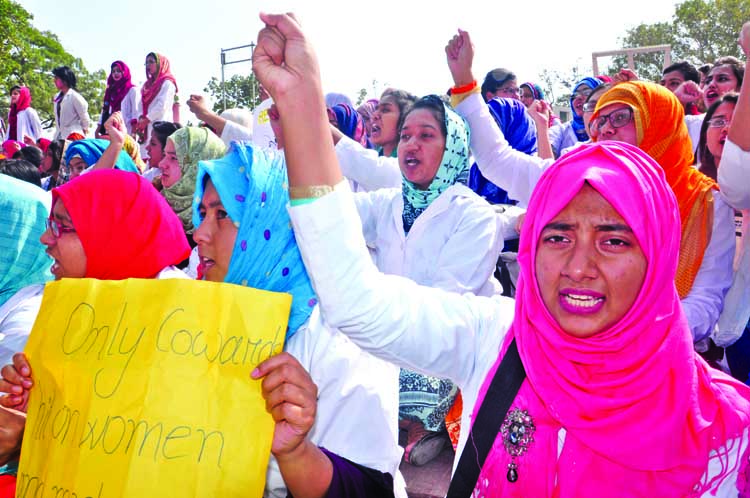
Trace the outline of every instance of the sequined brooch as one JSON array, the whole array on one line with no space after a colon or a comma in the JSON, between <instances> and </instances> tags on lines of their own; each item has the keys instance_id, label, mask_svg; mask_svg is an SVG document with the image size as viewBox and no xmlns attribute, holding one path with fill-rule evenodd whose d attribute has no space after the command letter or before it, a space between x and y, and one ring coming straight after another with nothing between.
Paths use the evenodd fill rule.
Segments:
<instances>
[{"instance_id":1,"label":"sequined brooch","mask_svg":"<svg viewBox=\"0 0 750 498\"><path fill-rule=\"evenodd\" d=\"M535 429L533 421L527 410L521 410L516 408L508 412L501 427L501 433L505 449L511 457L511 463L508 464L508 472L506 476L509 482L513 483L518 480L518 474L517 465L515 459L525 453L532 442Z\"/></svg>"}]
</instances>

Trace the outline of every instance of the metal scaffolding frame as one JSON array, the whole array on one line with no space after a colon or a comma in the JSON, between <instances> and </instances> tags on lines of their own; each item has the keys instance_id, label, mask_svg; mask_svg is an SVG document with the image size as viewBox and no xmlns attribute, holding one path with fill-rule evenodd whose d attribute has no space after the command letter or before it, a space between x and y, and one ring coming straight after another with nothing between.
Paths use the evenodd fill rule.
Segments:
<instances>
[{"instance_id":1,"label":"metal scaffolding frame","mask_svg":"<svg viewBox=\"0 0 750 498\"><path fill-rule=\"evenodd\" d=\"M225 66L245 62L252 62L252 55L256 44L252 42L249 44L225 49L221 49L220 59L221 65L221 78L222 100L222 110L226 110L225 76ZM248 58L232 61L227 61L227 53L243 49L248 48L250 49L250 57ZM255 101L255 88L253 85L252 90L252 101Z\"/></svg>"},{"instance_id":2,"label":"metal scaffolding frame","mask_svg":"<svg viewBox=\"0 0 750 498\"><path fill-rule=\"evenodd\" d=\"M620 55L626 55L628 62L628 68L635 71L634 58L635 54L658 52L664 52L664 67L671 65L671 45L658 45L654 46L648 46L644 47L630 48L600 52L592 52L592 64L593 74L595 75L599 74L598 63L599 57L604 57Z\"/></svg>"}]
</instances>

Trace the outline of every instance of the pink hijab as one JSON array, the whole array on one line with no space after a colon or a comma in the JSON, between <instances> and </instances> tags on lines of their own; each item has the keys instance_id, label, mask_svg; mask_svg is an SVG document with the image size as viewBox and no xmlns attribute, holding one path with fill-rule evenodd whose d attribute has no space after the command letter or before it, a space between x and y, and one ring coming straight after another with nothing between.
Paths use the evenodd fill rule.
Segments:
<instances>
[{"instance_id":1,"label":"pink hijab","mask_svg":"<svg viewBox=\"0 0 750 498\"><path fill-rule=\"evenodd\" d=\"M729 440L740 437L750 423L750 388L711 368L694 353L692 339L674 284L679 252L680 217L675 198L658 164L636 147L612 141L580 147L555 163L542 177L533 193L521 236L519 259L521 271L516 299L515 318L503 348L515 337L527 377L511 407L528 411L537 427L526 453L516 458L519 480L512 484L505 478L511 460L498 435L479 478L479 496L492 497L697 496L716 487L726 475L738 469L739 461L723 454L721 475L707 482L701 480L708 467L709 451L722 449ZM649 264L643 286L631 309L616 325L589 338L581 340L565 333L545 308L536 282L535 261L538 240L544 226L578 193L586 181L612 204L632 229ZM488 375L478 397L482 401L499 360ZM566 429L565 443L559 453L558 429Z\"/></svg>"}]
</instances>

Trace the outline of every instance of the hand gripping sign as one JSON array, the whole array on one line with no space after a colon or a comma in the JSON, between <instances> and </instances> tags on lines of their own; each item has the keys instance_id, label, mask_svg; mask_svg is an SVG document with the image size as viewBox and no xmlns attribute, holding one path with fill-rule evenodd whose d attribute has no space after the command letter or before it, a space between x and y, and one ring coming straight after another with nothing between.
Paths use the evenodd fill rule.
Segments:
<instances>
[{"instance_id":1,"label":"hand gripping sign","mask_svg":"<svg viewBox=\"0 0 750 498\"><path fill-rule=\"evenodd\" d=\"M260 383L249 377L256 365L282 350L292 296L230 285L186 280L149 280L101 281L90 279L72 279L47 284L41 308L26 349L35 385L31 390L16 491L16 497L178 497L235 496L262 496L273 433L273 420L266 411Z\"/></svg>"}]
</instances>

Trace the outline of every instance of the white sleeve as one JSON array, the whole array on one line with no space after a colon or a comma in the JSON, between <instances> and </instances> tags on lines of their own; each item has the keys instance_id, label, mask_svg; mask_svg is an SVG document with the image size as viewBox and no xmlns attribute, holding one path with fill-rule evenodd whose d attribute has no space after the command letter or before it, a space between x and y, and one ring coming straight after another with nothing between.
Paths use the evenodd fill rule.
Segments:
<instances>
[{"instance_id":1,"label":"white sleeve","mask_svg":"<svg viewBox=\"0 0 750 498\"><path fill-rule=\"evenodd\" d=\"M164 117L169 115L168 112L171 108L174 102L174 97L176 92L176 88L172 82L167 80L163 82L159 92L149 106L147 117L152 124L154 121L163 120L172 121L171 116L168 120Z\"/></svg>"},{"instance_id":2,"label":"white sleeve","mask_svg":"<svg viewBox=\"0 0 750 498\"><path fill-rule=\"evenodd\" d=\"M549 159L542 159L536 156L530 156L514 149L510 146L492 117L486 104L478 94L472 94L463 101L456 107L456 111L467 120L471 130L471 149L477 164L483 176L490 181L507 192L509 197L524 205L528 204L533 190L542 174L555 160Z\"/></svg>"},{"instance_id":3,"label":"white sleeve","mask_svg":"<svg viewBox=\"0 0 750 498\"><path fill-rule=\"evenodd\" d=\"M565 123L558 123L550 128L548 132L549 136L549 140L555 157L559 157L562 151L561 145L564 134Z\"/></svg>"},{"instance_id":4,"label":"white sleeve","mask_svg":"<svg viewBox=\"0 0 750 498\"><path fill-rule=\"evenodd\" d=\"M35 109L31 108L27 108L27 123L29 135L35 142L42 136L42 128L40 119Z\"/></svg>"},{"instance_id":5,"label":"white sleeve","mask_svg":"<svg viewBox=\"0 0 750 498\"><path fill-rule=\"evenodd\" d=\"M221 138L227 146L233 141L242 142L252 142L253 138L253 134L251 128L246 128L236 123L229 120L225 120L225 123Z\"/></svg>"},{"instance_id":6,"label":"white sleeve","mask_svg":"<svg viewBox=\"0 0 750 498\"><path fill-rule=\"evenodd\" d=\"M729 139L725 143L718 172L718 181L721 193L724 198L729 204L737 209L750 209L750 151L744 151Z\"/></svg>"},{"instance_id":7,"label":"white sleeve","mask_svg":"<svg viewBox=\"0 0 750 498\"><path fill-rule=\"evenodd\" d=\"M402 183L402 177L397 158L379 156L375 150L367 149L348 137L343 136L335 147L336 155L342 172L345 177L356 182L366 191L371 191L383 188L400 188Z\"/></svg>"},{"instance_id":8,"label":"white sleeve","mask_svg":"<svg viewBox=\"0 0 750 498\"><path fill-rule=\"evenodd\" d=\"M394 199L394 189L381 189L381 190L370 192L357 192L352 194L361 221L363 236L368 247L376 249L376 244L378 232L378 223L382 210L392 203ZM400 190L395 195L400 195Z\"/></svg>"},{"instance_id":9,"label":"white sleeve","mask_svg":"<svg viewBox=\"0 0 750 498\"><path fill-rule=\"evenodd\" d=\"M76 92L73 96L72 100L72 104L76 114L78 117L83 131L89 132L91 127L91 121L88 112L88 104L86 100L80 94Z\"/></svg>"},{"instance_id":10,"label":"white sleeve","mask_svg":"<svg viewBox=\"0 0 750 498\"><path fill-rule=\"evenodd\" d=\"M451 379L460 386L466 385L479 368L483 368L486 342L497 343L509 328L513 313L513 301L506 298L488 298L450 293L440 289L423 287L404 277L380 273L374 265L364 243L360 221L347 182L341 182L334 192L307 204L290 207L289 210L299 246L316 293L323 318L329 326L339 329L364 350L404 368L439 377Z\"/></svg>"},{"instance_id":11,"label":"white sleeve","mask_svg":"<svg viewBox=\"0 0 750 498\"><path fill-rule=\"evenodd\" d=\"M733 262L736 245L736 240L734 224L734 210L724 202L719 194L714 193L714 220L710 242L704 254L703 261L689 293L681 302L695 343L709 336L718 320L723 307L724 297L732 282L733 274Z\"/></svg>"},{"instance_id":12,"label":"white sleeve","mask_svg":"<svg viewBox=\"0 0 750 498\"><path fill-rule=\"evenodd\" d=\"M12 362L12 357L15 353L23 351L40 308L43 294L40 293L24 299L8 313L6 317L0 322L0 364L4 365Z\"/></svg>"},{"instance_id":13,"label":"white sleeve","mask_svg":"<svg viewBox=\"0 0 750 498\"><path fill-rule=\"evenodd\" d=\"M132 87L123 100L121 106L121 111L128 133L132 133L132 127L131 120L138 120L138 114L136 101L137 101L137 87Z\"/></svg>"},{"instance_id":14,"label":"white sleeve","mask_svg":"<svg viewBox=\"0 0 750 498\"><path fill-rule=\"evenodd\" d=\"M693 153L697 150L699 142L700 137L700 133L704 118L705 114L698 115L685 115L684 119L688 132L691 142Z\"/></svg>"},{"instance_id":15,"label":"white sleeve","mask_svg":"<svg viewBox=\"0 0 750 498\"><path fill-rule=\"evenodd\" d=\"M500 234L500 225L499 220L493 208L478 196L474 198L457 198L450 209L461 211L462 215L456 225L457 229L440 247L437 259L434 263L434 272L431 282L431 286L454 292L481 295L490 295L500 293L501 285L488 286L488 282L494 273L497 261L503 245L503 240Z\"/></svg>"}]
</instances>

